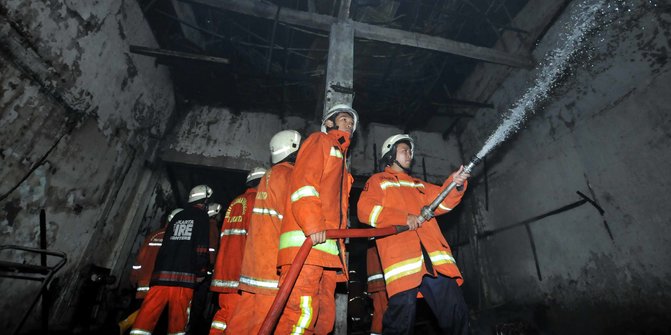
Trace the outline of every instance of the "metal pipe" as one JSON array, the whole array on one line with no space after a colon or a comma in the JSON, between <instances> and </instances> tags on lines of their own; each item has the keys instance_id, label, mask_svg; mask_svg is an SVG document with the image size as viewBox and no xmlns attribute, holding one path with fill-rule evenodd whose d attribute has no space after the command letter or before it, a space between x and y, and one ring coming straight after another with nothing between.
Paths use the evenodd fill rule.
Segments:
<instances>
[{"instance_id":1,"label":"metal pipe","mask_svg":"<svg viewBox=\"0 0 671 335\"><path fill-rule=\"evenodd\" d=\"M434 217L434 211L453 189L458 185L453 181L428 205L422 208L418 219L420 224L427 221ZM467 173L471 173L472 169L483 159L480 157L474 156L471 160L464 168L462 174Z\"/></svg>"}]
</instances>

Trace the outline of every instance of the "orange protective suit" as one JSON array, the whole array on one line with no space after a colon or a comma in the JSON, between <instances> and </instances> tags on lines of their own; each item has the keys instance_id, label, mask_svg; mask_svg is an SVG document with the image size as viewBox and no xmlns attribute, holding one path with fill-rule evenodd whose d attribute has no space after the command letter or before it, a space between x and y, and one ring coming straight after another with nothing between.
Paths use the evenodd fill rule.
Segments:
<instances>
[{"instance_id":1,"label":"orange protective suit","mask_svg":"<svg viewBox=\"0 0 671 335\"><path fill-rule=\"evenodd\" d=\"M278 259L283 276L308 235L328 229L345 229L347 225L347 213L350 188L353 180L347 169L345 157L350 143L350 133L337 130L332 130L327 133L314 133L307 138L300 148L289 188L290 193L285 208L286 214L282 223ZM335 305L334 294L337 270L346 275L344 242L340 240L328 240L312 247L276 329L277 334L302 333L328 333L332 329L335 318Z\"/></svg>"},{"instance_id":2,"label":"orange protective suit","mask_svg":"<svg viewBox=\"0 0 671 335\"><path fill-rule=\"evenodd\" d=\"M136 292L136 299L144 299L149 290L149 285L157 255L162 243L165 232L165 228L162 228L148 235L138 253L135 264L132 266L132 270L130 276L130 282L137 287Z\"/></svg>"},{"instance_id":3,"label":"orange protective suit","mask_svg":"<svg viewBox=\"0 0 671 335\"><path fill-rule=\"evenodd\" d=\"M376 242L384 272L387 293L390 298L395 294L419 286L424 275L437 276L436 272L455 279L460 286L464 282L457 267L449 246L442 234L435 218L433 218L414 231L409 231L377 239ZM410 176L403 172L397 172L388 167L384 171L371 176L365 186L357 206L359 221L374 227L385 227L395 225L407 225L407 214L419 215L421 208L431 202L442 191L440 187ZM466 187L466 183L461 191L453 190L439 206L436 211L437 216L449 211L460 202ZM421 246L423 246L429 256L434 273L429 273L422 255ZM445 181L445 186L451 182L452 176Z\"/></svg>"},{"instance_id":4,"label":"orange protective suit","mask_svg":"<svg viewBox=\"0 0 671 335\"><path fill-rule=\"evenodd\" d=\"M388 302L387 294L384 280L384 276L376 246L373 245L367 249L367 273L368 277L367 284L367 291L373 302L373 315L370 330L371 334L382 334L382 324L383 316L387 308Z\"/></svg>"},{"instance_id":5,"label":"orange protective suit","mask_svg":"<svg viewBox=\"0 0 671 335\"><path fill-rule=\"evenodd\" d=\"M257 334L278 290L280 276L277 267L277 254L282 220L285 214L285 206L290 178L293 170L293 164L286 162L275 164L262 178L258 187L247 238L240 276L240 288L242 297L228 325L228 332L232 334Z\"/></svg>"},{"instance_id":6,"label":"orange protective suit","mask_svg":"<svg viewBox=\"0 0 671 335\"><path fill-rule=\"evenodd\" d=\"M161 311L168 305L168 316L169 320L168 331L169 334L184 334L188 320L191 301L193 294L193 289L184 287L174 286L152 286L151 290L149 291L136 319L133 325L130 335L150 335L161 315Z\"/></svg>"},{"instance_id":7,"label":"orange protective suit","mask_svg":"<svg viewBox=\"0 0 671 335\"><path fill-rule=\"evenodd\" d=\"M215 263L214 272L210 289L220 293L219 298L220 309L215 314L211 327L210 335L222 335L240 298L238 291L240 272L247 233L257 190L249 187L244 193L233 200L227 209L221 230L221 237Z\"/></svg>"}]
</instances>

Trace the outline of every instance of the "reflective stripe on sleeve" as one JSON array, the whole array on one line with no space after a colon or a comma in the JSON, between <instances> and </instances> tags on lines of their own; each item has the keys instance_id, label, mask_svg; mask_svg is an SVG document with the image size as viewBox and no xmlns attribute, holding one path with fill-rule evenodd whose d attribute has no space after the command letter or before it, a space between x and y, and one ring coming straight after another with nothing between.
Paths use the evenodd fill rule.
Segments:
<instances>
[{"instance_id":1,"label":"reflective stripe on sleeve","mask_svg":"<svg viewBox=\"0 0 671 335\"><path fill-rule=\"evenodd\" d=\"M132 329L130 333L130 335L150 335L153 334L149 331L138 329Z\"/></svg>"},{"instance_id":2,"label":"reflective stripe on sleeve","mask_svg":"<svg viewBox=\"0 0 671 335\"><path fill-rule=\"evenodd\" d=\"M383 208L382 206L376 205L375 205L372 210L369 217L369 225L373 227L376 227L377 225L377 221L381 212Z\"/></svg>"},{"instance_id":3,"label":"reflective stripe on sleeve","mask_svg":"<svg viewBox=\"0 0 671 335\"><path fill-rule=\"evenodd\" d=\"M450 211L453 209L445 206L441 203L440 205L439 203L439 208L442 210L446 211Z\"/></svg>"},{"instance_id":4,"label":"reflective stripe on sleeve","mask_svg":"<svg viewBox=\"0 0 671 335\"><path fill-rule=\"evenodd\" d=\"M301 247L304 242L306 238L303 232L299 230L284 232L280 237L279 249L294 247ZM316 249L333 255L338 255L339 253L337 245L336 240L331 239L327 239L326 242L319 244L313 246L312 249Z\"/></svg>"},{"instance_id":5,"label":"reflective stripe on sleeve","mask_svg":"<svg viewBox=\"0 0 671 335\"><path fill-rule=\"evenodd\" d=\"M316 189L312 186L303 186L294 192L291 196L291 202L295 202L304 197L314 196L319 198L319 194Z\"/></svg>"},{"instance_id":6,"label":"reflective stripe on sleeve","mask_svg":"<svg viewBox=\"0 0 671 335\"><path fill-rule=\"evenodd\" d=\"M159 242L157 242L159 243L155 242L151 242L147 244L150 246L160 246L163 244Z\"/></svg>"},{"instance_id":7,"label":"reflective stripe on sleeve","mask_svg":"<svg viewBox=\"0 0 671 335\"><path fill-rule=\"evenodd\" d=\"M137 288L137 292L146 292L150 290L150 287L148 286L141 286Z\"/></svg>"},{"instance_id":8,"label":"reflective stripe on sleeve","mask_svg":"<svg viewBox=\"0 0 671 335\"><path fill-rule=\"evenodd\" d=\"M278 289L279 282L276 280L270 280L254 278L245 276L241 276L240 279L240 283L242 283L251 286L272 289Z\"/></svg>"},{"instance_id":9,"label":"reflective stripe on sleeve","mask_svg":"<svg viewBox=\"0 0 671 335\"><path fill-rule=\"evenodd\" d=\"M132 266L133 270L138 270L142 268L142 266L140 265L134 265Z\"/></svg>"},{"instance_id":10,"label":"reflective stripe on sleeve","mask_svg":"<svg viewBox=\"0 0 671 335\"><path fill-rule=\"evenodd\" d=\"M255 208L257 207L253 208L253 213L263 215L277 216L281 221L283 218L283 217L280 213L275 210L271 208Z\"/></svg>"}]
</instances>

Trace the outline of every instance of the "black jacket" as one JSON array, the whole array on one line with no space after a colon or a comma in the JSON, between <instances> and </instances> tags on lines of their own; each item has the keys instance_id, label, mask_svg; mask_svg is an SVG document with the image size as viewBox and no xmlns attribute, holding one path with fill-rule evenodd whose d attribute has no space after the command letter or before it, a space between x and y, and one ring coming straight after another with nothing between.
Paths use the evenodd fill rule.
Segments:
<instances>
[{"instance_id":1,"label":"black jacket","mask_svg":"<svg viewBox=\"0 0 671 335\"><path fill-rule=\"evenodd\" d=\"M175 286L194 288L196 283L196 278L204 276L209 266L209 256L208 252L209 242L209 220L206 210L195 207L189 207L175 215L166 228L165 234L162 245L158 253L150 285Z\"/></svg>"}]
</instances>

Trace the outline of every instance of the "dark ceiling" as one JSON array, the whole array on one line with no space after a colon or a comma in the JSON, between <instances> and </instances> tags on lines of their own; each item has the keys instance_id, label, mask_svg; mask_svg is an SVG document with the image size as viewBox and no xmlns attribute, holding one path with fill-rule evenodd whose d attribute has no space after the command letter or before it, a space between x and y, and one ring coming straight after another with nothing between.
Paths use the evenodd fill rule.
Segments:
<instances>
[{"instance_id":1,"label":"dark ceiling","mask_svg":"<svg viewBox=\"0 0 671 335\"><path fill-rule=\"evenodd\" d=\"M157 57L158 62L170 66L178 97L181 102L231 107L239 111L263 111L286 115L297 115L312 119L321 112L324 86L328 40L328 33L299 27L180 0L138 0L153 30L161 49L226 58L229 64L173 57ZM364 117L362 123L375 122L395 125L405 129L421 129L429 118L437 113L446 114L462 112L464 108L474 108L488 103L461 101L452 97L479 61L446 53L356 38L354 53L354 106ZM529 0L351 0L350 17L356 21L440 37L484 47L492 47L506 29L522 35L527 33L510 25L512 20ZM340 1L308 0L265 0L282 8L333 16L338 16Z\"/></svg>"}]
</instances>

